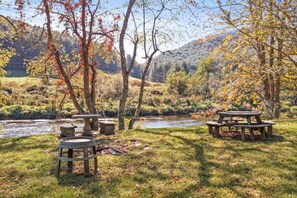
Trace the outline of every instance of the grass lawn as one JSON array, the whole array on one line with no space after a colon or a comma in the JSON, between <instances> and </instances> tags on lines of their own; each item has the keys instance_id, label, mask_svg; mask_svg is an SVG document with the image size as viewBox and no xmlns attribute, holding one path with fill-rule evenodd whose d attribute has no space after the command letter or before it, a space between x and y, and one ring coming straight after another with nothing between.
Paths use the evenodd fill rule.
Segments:
<instances>
[{"instance_id":1,"label":"grass lawn","mask_svg":"<svg viewBox=\"0 0 297 198\"><path fill-rule=\"evenodd\" d=\"M127 197L269 197L297 197L297 121L279 121L274 128L274 136L273 140L250 142L252 141L241 142L240 140L227 138L215 139L208 135L206 127L140 130L129 131L112 136L98 136L100 145L111 144L124 146L130 151L123 155L99 155L99 177L83 177L83 168L82 163L75 163L75 174L66 174L63 169L59 180L54 176L56 165L58 138L54 135L9 139L0 139L0 197L14 196L19 197ZM66 162L61 164L65 170Z\"/></svg>"}]
</instances>

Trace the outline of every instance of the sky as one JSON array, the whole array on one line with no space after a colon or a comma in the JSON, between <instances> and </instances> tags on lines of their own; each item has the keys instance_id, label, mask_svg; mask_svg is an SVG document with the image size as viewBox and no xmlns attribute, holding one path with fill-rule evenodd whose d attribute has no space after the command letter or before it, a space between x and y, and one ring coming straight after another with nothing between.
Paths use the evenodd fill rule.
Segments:
<instances>
[{"instance_id":1,"label":"sky","mask_svg":"<svg viewBox=\"0 0 297 198\"><path fill-rule=\"evenodd\" d=\"M165 25L164 29L166 28L170 31L172 35L168 41L160 47L163 50L171 50L180 47L185 44L191 41L203 38L210 34L213 34L219 31L216 15L218 10L205 8L206 7L212 8L216 6L215 0L200 0L198 6L200 8L184 9L178 16L178 20L169 23L169 16L164 15L162 20L158 21L158 25ZM45 22L44 16L36 16L36 11L34 7L39 4L41 0L29 0L30 5L26 5L24 9L25 19L26 22L32 25L42 26ZM14 3L15 0L0 0L0 13L5 16L8 16L15 19L19 18L19 14ZM118 0L101 0L104 9L115 9L115 12L122 14L125 12L125 8L123 4L128 1ZM143 56L144 52L140 47L137 58L137 61L141 63L144 62ZM127 41L125 45L127 53L132 54L133 46ZM64 29L56 23L56 30ZM133 32L131 28L128 32ZM115 47L117 47L118 43L115 43ZM135 17L137 19L137 13Z\"/></svg>"}]
</instances>

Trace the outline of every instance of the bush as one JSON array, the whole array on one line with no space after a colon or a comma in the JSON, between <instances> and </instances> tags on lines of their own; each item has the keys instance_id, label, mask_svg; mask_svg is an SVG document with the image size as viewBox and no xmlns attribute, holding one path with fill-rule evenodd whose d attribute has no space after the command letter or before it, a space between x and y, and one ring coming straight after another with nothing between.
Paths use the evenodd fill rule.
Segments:
<instances>
[{"instance_id":1,"label":"bush","mask_svg":"<svg viewBox=\"0 0 297 198\"><path fill-rule=\"evenodd\" d=\"M229 107L228 111L236 111L240 110L236 107L233 106Z\"/></svg>"},{"instance_id":2,"label":"bush","mask_svg":"<svg viewBox=\"0 0 297 198\"><path fill-rule=\"evenodd\" d=\"M4 91L6 91L10 96L12 93L12 89L11 88L7 88L5 87L1 89Z\"/></svg>"},{"instance_id":3,"label":"bush","mask_svg":"<svg viewBox=\"0 0 297 198\"><path fill-rule=\"evenodd\" d=\"M171 107L166 105L162 105L161 107L161 111L162 115L174 115L175 113L174 108Z\"/></svg>"},{"instance_id":4,"label":"bush","mask_svg":"<svg viewBox=\"0 0 297 198\"><path fill-rule=\"evenodd\" d=\"M0 109L0 116L5 119L37 119L41 118L48 119L52 119L56 117L57 112L51 110L45 106L37 107L33 106L21 105L14 105L10 106L7 106Z\"/></svg>"},{"instance_id":5,"label":"bush","mask_svg":"<svg viewBox=\"0 0 297 198\"><path fill-rule=\"evenodd\" d=\"M141 116L155 116L160 115L160 113L156 108L148 106L143 106L141 113Z\"/></svg>"},{"instance_id":6,"label":"bush","mask_svg":"<svg viewBox=\"0 0 297 198\"><path fill-rule=\"evenodd\" d=\"M166 79L166 83L168 87L168 91L171 93L177 92L180 95L184 95L186 93L188 85L187 86L188 79L185 73L186 72L180 71L178 72L172 73L167 76Z\"/></svg>"},{"instance_id":7,"label":"bush","mask_svg":"<svg viewBox=\"0 0 297 198\"><path fill-rule=\"evenodd\" d=\"M295 116L297 115L297 106L293 106L290 108L290 112Z\"/></svg>"},{"instance_id":8,"label":"bush","mask_svg":"<svg viewBox=\"0 0 297 198\"><path fill-rule=\"evenodd\" d=\"M281 105L280 112L285 112L290 111L290 107L291 103L288 101L284 101L280 103L282 104Z\"/></svg>"},{"instance_id":9,"label":"bush","mask_svg":"<svg viewBox=\"0 0 297 198\"><path fill-rule=\"evenodd\" d=\"M161 95L162 96L163 95L163 91L159 90L153 90L152 89L151 94L156 95Z\"/></svg>"},{"instance_id":10,"label":"bush","mask_svg":"<svg viewBox=\"0 0 297 198\"><path fill-rule=\"evenodd\" d=\"M38 92L43 91L45 90L45 86L40 86L34 85L29 87L25 90L28 92L36 92L34 93Z\"/></svg>"}]
</instances>

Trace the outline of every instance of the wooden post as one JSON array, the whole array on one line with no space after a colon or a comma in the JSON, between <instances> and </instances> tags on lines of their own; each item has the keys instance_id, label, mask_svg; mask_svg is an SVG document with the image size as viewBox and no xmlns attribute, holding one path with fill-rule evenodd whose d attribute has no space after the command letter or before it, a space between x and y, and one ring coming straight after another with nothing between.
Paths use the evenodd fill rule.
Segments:
<instances>
[{"instance_id":1,"label":"wooden post","mask_svg":"<svg viewBox=\"0 0 297 198\"><path fill-rule=\"evenodd\" d=\"M220 127L218 126L214 126L215 128L214 133L214 137L219 137L219 133Z\"/></svg>"},{"instance_id":2,"label":"wooden post","mask_svg":"<svg viewBox=\"0 0 297 198\"><path fill-rule=\"evenodd\" d=\"M84 160L84 174L85 176L89 176L90 175L89 170L89 160ZM88 157L88 150L89 149L85 148L83 150L83 157L86 158Z\"/></svg>"},{"instance_id":3,"label":"wooden post","mask_svg":"<svg viewBox=\"0 0 297 198\"><path fill-rule=\"evenodd\" d=\"M68 161L67 164L67 172L70 173L73 171L73 161ZM69 158L73 158L73 149L68 148L70 149L68 149L68 153L67 157Z\"/></svg>"},{"instance_id":4,"label":"wooden post","mask_svg":"<svg viewBox=\"0 0 297 198\"><path fill-rule=\"evenodd\" d=\"M208 125L208 131L210 135L211 133L212 137L214 135L213 132L213 127L210 125Z\"/></svg>"},{"instance_id":5,"label":"wooden post","mask_svg":"<svg viewBox=\"0 0 297 198\"><path fill-rule=\"evenodd\" d=\"M94 173L96 176L98 171L97 168L98 170L97 159L97 155L94 159ZM96 146L93 146L93 155L96 155Z\"/></svg>"},{"instance_id":6,"label":"wooden post","mask_svg":"<svg viewBox=\"0 0 297 198\"><path fill-rule=\"evenodd\" d=\"M245 128L243 126L241 129L241 135L242 141L245 141Z\"/></svg>"},{"instance_id":7,"label":"wooden post","mask_svg":"<svg viewBox=\"0 0 297 198\"><path fill-rule=\"evenodd\" d=\"M61 160L58 160L57 173L57 177L60 177L60 170L61 164ZM62 157L62 154L63 148L60 148L59 146L59 152L58 156L61 157Z\"/></svg>"},{"instance_id":8,"label":"wooden post","mask_svg":"<svg viewBox=\"0 0 297 198\"><path fill-rule=\"evenodd\" d=\"M253 129L250 129L250 133L251 139L252 140L254 141L255 139L253 131Z\"/></svg>"},{"instance_id":9,"label":"wooden post","mask_svg":"<svg viewBox=\"0 0 297 198\"><path fill-rule=\"evenodd\" d=\"M270 126L268 126L268 131L267 129L268 137L270 140L272 137L272 125Z\"/></svg>"},{"instance_id":10,"label":"wooden post","mask_svg":"<svg viewBox=\"0 0 297 198\"><path fill-rule=\"evenodd\" d=\"M265 140L266 139L265 135L265 131L264 127L262 127L260 128L261 136L262 140Z\"/></svg>"}]
</instances>

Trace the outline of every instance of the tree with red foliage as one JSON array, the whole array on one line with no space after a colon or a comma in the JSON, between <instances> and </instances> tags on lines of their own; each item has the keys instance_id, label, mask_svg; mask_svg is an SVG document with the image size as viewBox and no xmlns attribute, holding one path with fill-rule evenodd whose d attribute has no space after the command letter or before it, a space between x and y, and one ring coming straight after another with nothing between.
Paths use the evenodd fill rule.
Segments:
<instances>
[{"instance_id":1,"label":"tree with red foliage","mask_svg":"<svg viewBox=\"0 0 297 198\"><path fill-rule=\"evenodd\" d=\"M110 51L114 41L113 33L118 29L117 22L118 18L114 17L113 24L106 25L103 20L104 16L99 12L101 7L100 5L100 1L94 2L91 0L43 0L39 8L46 16L46 26L47 32L48 52L49 58L53 59L60 78L67 88L68 93L75 107L78 111L81 114L85 113L85 109L79 104L76 92L75 92L71 77L77 73L81 73L83 77L83 95L85 103L87 107L87 111L92 114L96 113L95 89L97 72L96 74L96 67L98 63L94 59L94 47L100 40ZM67 65L63 65L61 58L60 51L53 35L53 15L59 16L58 17L60 24L63 24L63 32L75 37L79 45L78 55L79 59L79 63L72 73L67 72L66 69ZM110 27L109 29L104 27L106 26Z\"/></svg>"}]
</instances>

